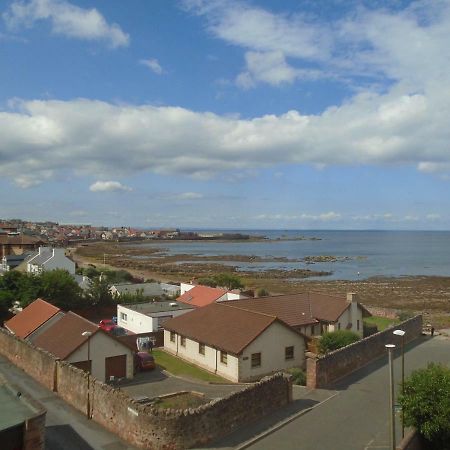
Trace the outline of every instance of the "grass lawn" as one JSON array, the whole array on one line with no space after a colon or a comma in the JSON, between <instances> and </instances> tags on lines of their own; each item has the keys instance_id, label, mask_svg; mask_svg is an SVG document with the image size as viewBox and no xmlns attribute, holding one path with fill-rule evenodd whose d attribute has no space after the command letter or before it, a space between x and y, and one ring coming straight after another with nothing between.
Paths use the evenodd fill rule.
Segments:
<instances>
[{"instance_id":1,"label":"grass lawn","mask_svg":"<svg viewBox=\"0 0 450 450\"><path fill-rule=\"evenodd\" d=\"M195 408L211 401L208 398L190 393L184 393L172 397L162 398L154 404L159 408L166 409L182 409Z\"/></svg>"},{"instance_id":2,"label":"grass lawn","mask_svg":"<svg viewBox=\"0 0 450 450\"><path fill-rule=\"evenodd\" d=\"M160 349L153 349L152 353L155 359L155 362L163 369L174 375L184 376L208 382L224 382L231 383L228 381L221 377L208 372L194 365L184 361L181 359L167 353Z\"/></svg>"},{"instance_id":3,"label":"grass lawn","mask_svg":"<svg viewBox=\"0 0 450 450\"><path fill-rule=\"evenodd\" d=\"M372 316L364 319L364 322L369 324L373 324L377 325L378 329L378 331L382 331L391 326L399 323L401 322L397 319L391 319L383 317Z\"/></svg>"}]
</instances>

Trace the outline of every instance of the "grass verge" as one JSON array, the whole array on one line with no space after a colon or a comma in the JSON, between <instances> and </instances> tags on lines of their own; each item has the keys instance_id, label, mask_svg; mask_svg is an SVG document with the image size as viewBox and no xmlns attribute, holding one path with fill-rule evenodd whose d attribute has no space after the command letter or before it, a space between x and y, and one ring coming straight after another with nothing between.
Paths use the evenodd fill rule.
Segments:
<instances>
[{"instance_id":1,"label":"grass verge","mask_svg":"<svg viewBox=\"0 0 450 450\"><path fill-rule=\"evenodd\" d=\"M381 317L373 316L364 319L364 322L369 324L376 325L377 325L378 329L378 331L382 331L391 326L398 324L400 321L397 319L390 319L385 317Z\"/></svg>"},{"instance_id":2,"label":"grass verge","mask_svg":"<svg viewBox=\"0 0 450 450\"><path fill-rule=\"evenodd\" d=\"M221 377L206 371L175 356L171 355L160 349L154 349L152 353L155 359L155 362L163 369L174 375L183 376L208 382L227 383L231 383L228 381Z\"/></svg>"}]
</instances>

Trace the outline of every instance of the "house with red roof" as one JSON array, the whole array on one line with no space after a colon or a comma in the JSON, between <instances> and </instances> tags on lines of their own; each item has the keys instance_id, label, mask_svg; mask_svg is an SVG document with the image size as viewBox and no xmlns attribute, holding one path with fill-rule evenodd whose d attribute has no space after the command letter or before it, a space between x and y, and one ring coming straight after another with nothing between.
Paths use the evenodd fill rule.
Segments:
<instances>
[{"instance_id":1,"label":"house with red roof","mask_svg":"<svg viewBox=\"0 0 450 450\"><path fill-rule=\"evenodd\" d=\"M38 298L9 320L4 323L6 329L20 338L32 341L53 324L63 317L64 313L58 308L42 299Z\"/></svg>"},{"instance_id":2,"label":"house with red roof","mask_svg":"<svg viewBox=\"0 0 450 450\"><path fill-rule=\"evenodd\" d=\"M227 301L232 301L244 298L239 292L229 291L222 288L216 288L200 285L196 285L185 283L181 283L180 290L181 295L177 299L177 301L191 305L194 307L202 307L216 302Z\"/></svg>"},{"instance_id":3,"label":"house with red roof","mask_svg":"<svg viewBox=\"0 0 450 450\"><path fill-rule=\"evenodd\" d=\"M34 345L43 349L81 369L88 371L95 377L102 381L108 381L112 379L127 378L133 378L134 372L134 352L133 347L109 334L90 321L72 312L68 312L58 321L38 336L34 341Z\"/></svg>"},{"instance_id":4,"label":"house with red roof","mask_svg":"<svg viewBox=\"0 0 450 450\"><path fill-rule=\"evenodd\" d=\"M164 322L164 349L168 352L234 382L246 382L255 380L272 373L294 367L305 367L305 352L308 338L275 316L259 312L252 311L233 306L234 301L210 304Z\"/></svg>"}]
</instances>

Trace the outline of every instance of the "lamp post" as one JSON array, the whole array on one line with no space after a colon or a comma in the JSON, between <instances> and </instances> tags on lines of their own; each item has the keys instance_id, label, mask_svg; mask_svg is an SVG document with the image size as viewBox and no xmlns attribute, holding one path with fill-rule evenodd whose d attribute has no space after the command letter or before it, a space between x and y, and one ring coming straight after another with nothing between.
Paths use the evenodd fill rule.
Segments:
<instances>
[{"instance_id":1,"label":"lamp post","mask_svg":"<svg viewBox=\"0 0 450 450\"><path fill-rule=\"evenodd\" d=\"M83 333L82 331L82 336L87 337L87 348L88 356L87 354L88 362L88 369L87 388L87 418L90 419L90 380L91 372L90 351L90 338L92 334L92 332L88 331L84 331Z\"/></svg>"},{"instance_id":2,"label":"lamp post","mask_svg":"<svg viewBox=\"0 0 450 450\"><path fill-rule=\"evenodd\" d=\"M391 446L391 450L396 450L395 423L394 400L394 381L393 358L393 351L396 346L392 344L386 344L385 346L388 351L389 361L389 371L390 377L389 375L390 385L390 404L389 408L390 416L390 424Z\"/></svg>"},{"instance_id":3,"label":"lamp post","mask_svg":"<svg viewBox=\"0 0 450 450\"><path fill-rule=\"evenodd\" d=\"M397 329L393 331L393 335L400 336L401 338L401 346L402 366L402 375L401 373L402 381L402 394L404 394L404 377L405 373L404 358L404 337L406 333L405 331L400 329ZM402 409L402 438L404 438L404 429L405 431L404 422L404 412L402 407Z\"/></svg>"}]
</instances>

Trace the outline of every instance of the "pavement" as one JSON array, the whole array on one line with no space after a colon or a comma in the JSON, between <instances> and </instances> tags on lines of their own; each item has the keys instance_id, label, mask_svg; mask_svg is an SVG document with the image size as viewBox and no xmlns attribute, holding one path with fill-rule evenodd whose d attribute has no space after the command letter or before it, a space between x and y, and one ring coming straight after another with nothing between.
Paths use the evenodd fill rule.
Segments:
<instances>
[{"instance_id":1,"label":"pavement","mask_svg":"<svg viewBox=\"0 0 450 450\"><path fill-rule=\"evenodd\" d=\"M128 393L131 397L144 396L151 398L166 394L182 391L192 391L204 393L207 399L212 399L224 397L232 393L243 389L246 385L238 384L212 384L169 375L158 367L153 370L139 373L135 376L133 380L125 381L120 384L120 388Z\"/></svg>"},{"instance_id":2,"label":"pavement","mask_svg":"<svg viewBox=\"0 0 450 450\"><path fill-rule=\"evenodd\" d=\"M389 422L390 418L389 405L389 376L387 355L347 377L331 389L310 390L298 387L294 387L294 402L262 420L237 431L218 442L211 445L207 448L227 450L231 449L274 450L322 449L345 450L386 450L390 448ZM405 347L405 372L406 376L413 370L426 367L428 362L450 363L450 340L444 336L436 336L432 338L420 338ZM396 391L401 380L401 363L400 350L396 349L394 368ZM397 444L401 439L401 429L400 412L396 418L396 428Z\"/></svg>"},{"instance_id":3,"label":"pavement","mask_svg":"<svg viewBox=\"0 0 450 450\"><path fill-rule=\"evenodd\" d=\"M82 414L59 398L56 394L41 385L23 371L12 364L4 357L0 356L0 373L10 382L42 404L47 409L46 422L46 439L45 446L46 450L138 450L123 441L114 434L109 432L99 425L88 419Z\"/></svg>"}]
</instances>

